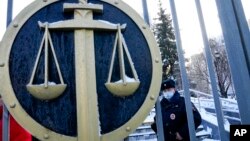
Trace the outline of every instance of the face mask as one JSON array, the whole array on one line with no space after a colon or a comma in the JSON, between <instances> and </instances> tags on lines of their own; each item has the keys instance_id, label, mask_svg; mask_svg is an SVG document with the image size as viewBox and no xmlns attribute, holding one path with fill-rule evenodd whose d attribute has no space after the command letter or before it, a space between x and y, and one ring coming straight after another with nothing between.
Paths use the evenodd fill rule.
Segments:
<instances>
[{"instance_id":1,"label":"face mask","mask_svg":"<svg viewBox=\"0 0 250 141\"><path fill-rule=\"evenodd\" d=\"M169 100L170 99L173 97L174 93L173 91L166 91L168 92L163 92L163 96L167 99Z\"/></svg>"}]
</instances>

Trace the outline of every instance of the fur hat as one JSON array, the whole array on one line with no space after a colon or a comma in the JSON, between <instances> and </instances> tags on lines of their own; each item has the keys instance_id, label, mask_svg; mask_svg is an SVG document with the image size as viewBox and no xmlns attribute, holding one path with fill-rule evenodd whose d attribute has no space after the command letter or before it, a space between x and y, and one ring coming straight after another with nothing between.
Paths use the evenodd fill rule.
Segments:
<instances>
[{"instance_id":1,"label":"fur hat","mask_svg":"<svg viewBox=\"0 0 250 141\"><path fill-rule=\"evenodd\" d=\"M161 90L172 88L175 88L175 81L171 79L166 79L168 80L163 81L161 85Z\"/></svg>"}]
</instances>

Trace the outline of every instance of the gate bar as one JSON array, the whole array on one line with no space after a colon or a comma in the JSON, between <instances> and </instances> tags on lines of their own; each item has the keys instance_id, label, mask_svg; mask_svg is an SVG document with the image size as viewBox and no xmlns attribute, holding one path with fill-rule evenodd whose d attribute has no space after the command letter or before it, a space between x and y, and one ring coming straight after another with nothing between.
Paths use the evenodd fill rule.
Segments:
<instances>
[{"instance_id":1,"label":"gate bar","mask_svg":"<svg viewBox=\"0 0 250 141\"><path fill-rule=\"evenodd\" d=\"M230 69L232 74L232 78L236 94L239 110L241 118L241 123L244 124L250 124L250 97L249 92L250 94L250 88L249 90L250 83L249 70L248 70L242 43L241 40L239 30L233 9L232 1L230 0L216 0L217 7L222 29L226 47Z\"/></svg>"},{"instance_id":2,"label":"gate bar","mask_svg":"<svg viewBox=\"0 0 250 141\"><path fill-rule=\"evenodd\" d=\"M186 67L185 69L184 53L182 47L181 38L180 34L178 21L177 17L176 8L174 0L169 0L170 4L171 11L174 25L177 49L180 68L182 81L184 91L185 101L187 116L188 123L189 135L191 141L195 141L196 139L194 123L194 120L193 115L191 102L190 97L189 84L187 76Z\"/></svg>"},{"instance_id":3,"label":"gate bar","mask_svg":"<svg viewBox=\"0 0 250 141\"><path fill-rule=\"evenodd\" d=\"M2 137L3 141L9 141L9 132L10 134L9 129L10 129L9 124L9 120L10 118L9 113L6 106L3 103L3 119L2 123L3 121L2 134L3 136ZM8 0L7 7L7 14L6 27L8 27L12 20L13 3L13 0Z\"/></svg>"},{"instance_id":4,"label":"gate bar","mask_svg":"<svg viewBox=\"0 0 250 141\"><path fill-rule=\"evenodd\" d=\"M155 107L156 117L157 136L158 141L165 141L163 126L162 115L161 110L160 97L161 97L160 95L157 99Z\"/></svg>"},{"instance_id":5,"label":"gate bar","mask_svg":"<svg viewBox=\"0 0 250 141\"><path fill-rule=\"evenodd\" d=\"M205 26L202 9L201 8L200 0L195 0L197 12L199 20L202 36L205 52L206 60L208 68L208 70L211 82L212 91L215 107L217 118L219 133L221 140L224 141L229 140L229 136L226 133L224 126L224 117L218 91L217 88L216 73L214 69L213 61L214 61L212 56L207 35L207 32Z\"/></svg>"},{"instance_id":6,"label":"gate bar","mask_svg":"<svg viewBox=\"0 0 250 141\"><path fill-rule=\"evenodd\" d=\"M161 110L160 99L160 95L157 99L155 106L156 118L157 135L157 137L158 141L164 141L164 135L163 128L162 115ZM148 13L147 0L142 0L143 12L144 19L146 23L150 26L149 15Z\"/></svg>"},{"instance_id":7,"label":"gate bar","mask_svg":"<svg viewBox=\"0 0 250 141\"><path fill-rule=\"evenodd\" d=\"M149 26L150 26L150 23L148 9L147 0L142 0L143 11L143 15L144 19Z\"/></svg>"},{"instance_id":8,"label":"gate bar","mask_svg":"<svg viewBox=\"0 0 250 141\"><path fill-rule=\"evenodd\" d=\"M232 0L237 23L239 28L240 36L242 40L243 48L243 50L245 54L247 64L249 73L250 75L250 34L248 25L245 14L243 8L241 0Z\"/></svg>"}]
</instances>

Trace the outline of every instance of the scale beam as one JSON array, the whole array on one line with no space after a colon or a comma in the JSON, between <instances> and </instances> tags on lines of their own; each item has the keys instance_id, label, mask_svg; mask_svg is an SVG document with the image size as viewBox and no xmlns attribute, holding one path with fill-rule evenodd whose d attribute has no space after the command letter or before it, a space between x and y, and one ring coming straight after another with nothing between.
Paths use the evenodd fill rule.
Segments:
<instances>
[{"instance_id":1,"label":"scale beam","mask_svg":"<svg viewBox=\"0 0 250 141\"><path fill-rule=\"evenodd\" d=\"M53 29L57 30L66 29L70 30L83 29L99 30L106 31L104 30L113 31L117 31L118 29L118 25L120 24L114 24L106 21L98 20L89 20L73 19L74 20L69 20L56 22L52 23L46 23L48 22L43 23L39 21L38 22L39 27L41 28L45 28L46 24L48 24L48 29ZM126 24L122 24L121 27L122 31L123 30L126 28Z\"/></svg>"}]
</instances>

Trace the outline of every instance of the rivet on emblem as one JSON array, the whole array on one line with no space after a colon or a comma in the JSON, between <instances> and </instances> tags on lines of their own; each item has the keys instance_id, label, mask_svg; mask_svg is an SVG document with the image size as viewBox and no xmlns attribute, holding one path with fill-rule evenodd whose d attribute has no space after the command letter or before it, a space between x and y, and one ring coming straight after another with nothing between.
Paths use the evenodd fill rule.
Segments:
<instances>
[{"instance_id":1,"label":"rivet on emblem","mask_svg":"<svg viewBox=\"0 0 250 141\"><path fill-rule=\"evenodd\" d=\"M154 100L155 98L152 94L150 97L151 100Z\"/></svg>"},{"instance_id":2,"label":"rivet on emblem","mask_svg":"<svg viewBox=\"0 0 250 141\"><path fill-rule=\"evenodd\" d=\"M10 108L15 108L16 104L15 103L11 103L10 106Z\"/></svg>"},{"instance_id":3,"label":"rivet on emblem","mask_svg":"<svg viewBox=\"0 0 250 141\"><path fill-rule=\"evenodd\" d=\"M126 127L126 131L128 132L132 129L130 127Z\"/></svg>"},{"instance_id":4,"label":"rivet on emblem","mask_svg":"<svg viewBox=\"0 0 250 141\"><path fill-rule=\"evenodd\" d=\"M48 134L44 134L44 139L48 139L49 137L49 135Z\"/></svg>"},{"instance_id":5,"label":"rivet on emblem","mask_svg":"<svg viewBox=\"0 0 250 141\"><path fill-rule=\"evenodd\" d=\"M15 27L18 27L18 23L14 23L13 26L13 27L17 28Z\"/></svg>"},{"instance_id":6,"label":"rivet on emblem","mask_svg":"<svg viewBox=\"0 0 250 141\"><path fill-rule=\"evenodd\" d=\"M156 63L159 63L159 59L157 57L155 60Z\"/></svg>"},{"instance_id":7,"label":"rivet on emblem","mask_svg":"<svg viewBox=\"0 0 250 141\"><path fill-rule=\"evenodd\" d=\"M0 63L0 67L4 67L5 64L4 63Z\"/></svg>"}]
</instances>

